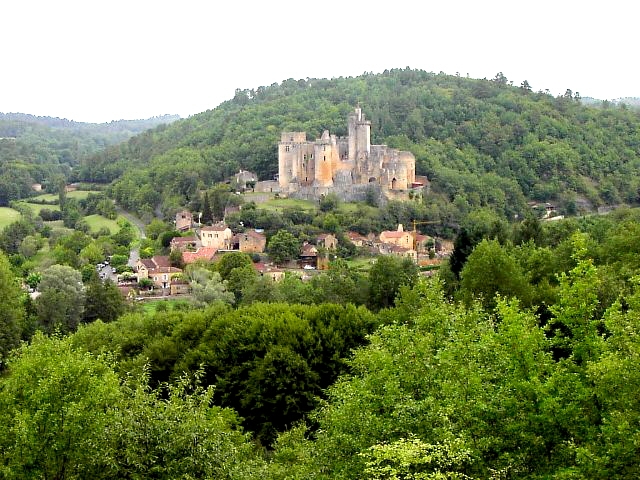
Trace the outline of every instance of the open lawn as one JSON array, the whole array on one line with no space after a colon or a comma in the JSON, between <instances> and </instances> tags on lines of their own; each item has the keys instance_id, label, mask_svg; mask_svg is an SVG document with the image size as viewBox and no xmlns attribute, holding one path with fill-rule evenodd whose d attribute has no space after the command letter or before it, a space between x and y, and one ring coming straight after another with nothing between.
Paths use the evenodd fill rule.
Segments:
<instances>
[{"instance_id":1,"label":"open lawn","mask_svg":"<svg viewBox=\"0 0 640 480\"><path fill-rule=\"evenodd\" d=\"M361 272L368 272L376 260L376 257L356 257L348 260L347 259L347 263L351 269Z\"/></svg>"},{"instance_id":2,"label":"open lawn","mask_svg":"<svg viewBox=\"0 0 640 480\"><path fill-rule=\"evenodd\" d=\"M31 203L22 201L18 203L20 204L29 207L32 211L34 215L39 215L42 209L47 209L53 211L59 211L60 209L59 205L52 205L36 203Z\"/></svg>"},{"instance_id":3,"label":"open lawn","mask_svg":"<svg viewBox=\"0 0 640 480\"><path fill-rule=\"evenodd\" d=\"M91 232L97 233L103 227L107 228L110 232L110 234L114 234L118 232L120 228L117 221L108 219L100 215L90 215L83 218L89 226Z\"/></svg>"},{"instance_id":4,"label":"open lawn","mask_svg":"<svg viewBox=\"0 0 640 480\"><path fill-rule=\"evenodd\" d=\"M72 198L80 200L85 198L91 193L97 194L103 192L97 191L89 191L78 190L70 192L66 194L67 198ZM29 202L36 203L39 201L49 202L58 200L58 194L43 194L38 196L29 198Z\"/></svg>"},{"instance_id":5,"label":"open lawn","mask_svg":"<svg viewBox=\"0 0 640 480\"><path fill-rule=\"evenodd\" d=\"M146 300L140 303L142 308L145 313L152 314L161 309L171 310L183 308L188 307L189 301L185 298L175 299L171 299L153 300Z\"/></svg>"},{"instance_id":6,"label":"open lawn","mask_svg":"<svg viewBox=\"0 0 640 480\"><path fill-rule=\"evenodd\" d=\"M289 198L276 198L274 194L262 193L246 193L242 195L246 202L255 201L258 208L273 211L281 211L286 208L298 208L307 211L313 211L317 210L318 202ZM358 208L362 207L362 203L340 202L337 210L343 213L351 213L357 211ZM366 207L370 209L375 207Z\"/></svg>"},{"instance_id":7,"label":"open lawn","mask_svg":"<svg viewBox=\"0 0 640 480\"><path fill-rule=\"evenodd\" d=\"M14 222L20 218L20 214L19 212L8 207L0 207L0 230L4 228L8 225Z\"/></svg>"}]
</instances>

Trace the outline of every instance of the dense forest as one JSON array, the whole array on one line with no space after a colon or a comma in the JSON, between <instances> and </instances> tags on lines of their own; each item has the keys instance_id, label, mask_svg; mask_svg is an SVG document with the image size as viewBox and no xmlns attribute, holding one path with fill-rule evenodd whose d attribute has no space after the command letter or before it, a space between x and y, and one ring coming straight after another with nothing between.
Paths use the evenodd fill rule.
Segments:
<instances>
[{"instance_id":1,"label":"dense forest","mask_svg":"<svg viewBox=\"0 0 640 480\"><path fill-rule=\"evenodd\" d=\"M123 120L100 124L76 122L58 118L44 117L15 113L0 113L0 206L6 206L12 201L27 197L34 192L31 188L32 183L41 183L46 187L50 185L57 189L57 178L73 179L72 171L80 164L83 159L95 154L108 146L118 144L150 128L177 120L178 116L166 115L144 120Z\"/></svg>"},{"instance_id":2,"label":"dense forest","mask_svg":"<svg viewBox=\"0 0 640 480\"><path fill-rule=\"evenodd\" d=\"M621 209L610 214L543 223L533 218L511 225L489 210L470 214L457 239L454 253L435 278L418 278L413 263L389 256L380 257L366 275L353 270L340 261L308 283L288 276L278 284L257 276L245 254L228 254L213 264L196 266L195 275L216 275L218 290L203 305L184 302L147 312L131 307L124 309L118 291L67 265L53 265L42 273L40 296L33 301L20 290L13 255L0 254L0 305L2 372L0 384L0 467L5 478L255 478L270 479L563 478L635 478L638 474L640 407L638 402L639 328L640 217L637 209ZM58 240L55 250L80 259L89 254L91 238L78 232Z\"/></svg>"},{"instance_id":3,"label":"dense forest","mask_svg":"<svg viewBox=\"0 0 640 480\"><path fill-rule=\"evenodd\" d=\"M288 80L266 87L237 91L234 98L209 111L138 135L128 142L105 150L84 162L77 176L86 181L114 182L112 192L119 201L142 213L163 204L166 212L186 204L199 189L225 179L240 168L254 171L263 179L271 179L277 171L277 145L281 131L305 130L310 138L318 138L325 128L339 135L346 134L346 116L358 104L372 122L372 143L385 143L414 153L417 159L417 173L429 176L434 194L426 201L435 213L445 215L447 208L462 216L472 208L488 205L509 219L526 211L526 200L553 201L569 214L611 204L638 203L640 144L640 111L607 103L597 108L582 105L579 94L569 90L561 97L532 91L527 82L514 87L501 72L493 80L474 79L407 69L349 78Z\"/></svg>"}]
</instances>

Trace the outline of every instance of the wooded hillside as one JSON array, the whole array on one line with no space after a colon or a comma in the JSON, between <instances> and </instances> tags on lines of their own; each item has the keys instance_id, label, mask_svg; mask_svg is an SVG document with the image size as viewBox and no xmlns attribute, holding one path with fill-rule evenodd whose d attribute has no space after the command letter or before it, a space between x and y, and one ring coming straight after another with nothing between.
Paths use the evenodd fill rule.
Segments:
<instances>
[{"instance_id":1,"label":"wooded hillside","mask_svg":"<svg viewBox=\"0 0 640 480\"><path fill-rule=\"evenodd\" d=\"M72 170L79 165L82 159L92 155L108 146L123 142L131 137L159 124L175 121L179 117L167 115L144 120L123 120L100 124L76 122L65 119L36 116L18 113L0 113L0 205L7 205L11 201L26 197L32 192L31 187L33 183L52 184L57 188L56 177L63 177L68 180L72 177Z\"/></svg>"},{"instance_id":2,"label":"wooded hillside","mask_svg":"<svg viewBox=\"0 0 640 480\"><path fill-rule=\"evenodd\" d=\"M237 91L234 98L211 110L137 136L126 143L104 151L85 162L78 173L79 180L115 182L112 194L140 212L151 211L159 203L175 207L186 204L198 188L220 181L241 168L257 172L262 179L270 179L277 171L277 143L282 130L306 131L309 138L316 138L325 128L338 135L346 135L346 115L357 104L372 122L372 141L412 151L417 159L417 173L429 176L438 204L451 202L463 213L473 207L490 206L509 218L526 210L526 200L555 201L569 213L606 204L638 203L640 152L640 112L623 106L601 105L597 108L585 106L570 89L561 97L532 91L527 82L515 87L500 73L492 80L480 80L407 69L364 75L354 78L289 80L266 87Z\"/></svg>"}]
</instances>

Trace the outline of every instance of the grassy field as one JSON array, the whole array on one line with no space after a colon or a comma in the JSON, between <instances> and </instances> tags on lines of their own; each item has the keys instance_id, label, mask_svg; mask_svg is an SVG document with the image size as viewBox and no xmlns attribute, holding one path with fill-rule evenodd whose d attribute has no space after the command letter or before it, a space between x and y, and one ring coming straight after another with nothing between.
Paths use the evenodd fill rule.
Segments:
<instances>
[{"instance_id":1,"label":"grassy field","mask_svg":"<svg viewBox=\"0 0 640 480\"><path fill-rule=\"evenodd\" d=\"M21 214L17 211L7 207L0 207L0 230L19 219Z\"/></svg>"},{"instance_id":2,"label":"grassy field","mask_svg":"<svg viewBox=\"0 0 640 480\"><path fill-rule=\"evenodd\" d=\"M79 200L84 199L91 193L97 194L103 192L97 191L86 191L79 190L66 193L67 198L73 198ZM48 202L52 201L56 201L59 199L58 194L43 194L38 196L29 198L30 202L44 201Z\"/></svg>"},{"instance_id":3,"label":"grassy field","mask_svg":"<svg viewBox=\"0 0 640 480\"><path fill-rule=\"evenodd\" d=\"M34 215L39 215L41 210L43 209L47 209L53 211L59 211L60 209L59 205L52 205L36 203L31 203L23 201L22 201L18 203L20 204L29 207L32 211Z\"/></svg>"},{"instance_id":4,"label":"grassy field","mask_svg":"<svg viewBox=\"0 0 640 480\"><path fill-rule=\"evenodd\" d=\"M110 232L110 234L114 234L118 232L120 228L116 220L111 220L99 215L90 215L83 218L89 226L91 232L98 232L101 228L106 227Z\"/></svg>"},{"instance_id":5,"label":"grassy field","mask_svg":"<svg viewBox=\"0 0 640 480\"><path fill-rule=\"evenodd\" d=\"M347 260L349 267L355 270L362 272L368 272L376 259L373 257L357 257Z\"/></svg>"},{"instance_id":6,"label":"grassy field","mask_svg":"<svg viewBox=\"0 0 640 480\"><path fill-rule=\"evenodd\" d=\"M153 314L158 310L158 306L162 304L161 309L165 309L170 311L176 308L180 308L187 304L188 304L188 299L182 298L180 299L173 299L151 300L140 302L140 304L144 312L148 314Z\"/></svg>"},{"instance_id":7,"label":"grassy field","mask_svg":"<svg viewBox=\"0 0 640 480\"><path fill-rule=\"evenodd\" d=\"M307 211L316 211L319 203L312 201L288 198L276 198L273 194L259 193L246 193L242 196L246 202L255 201L258 208L273 211L281 211L286 208L298 208ZM339 202L338 211L345 213L355 212L358 208L362 207L362 203Z\"/></svg>"}]
</instances>

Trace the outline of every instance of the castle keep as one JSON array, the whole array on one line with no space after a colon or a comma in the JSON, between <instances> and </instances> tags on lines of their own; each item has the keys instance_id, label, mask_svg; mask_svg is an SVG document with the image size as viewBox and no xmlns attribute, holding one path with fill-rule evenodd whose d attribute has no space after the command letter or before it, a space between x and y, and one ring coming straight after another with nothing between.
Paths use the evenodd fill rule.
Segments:
<instances>
[{"instance_id":1,"label":"castle keep","mask_svg":"<svg viewBox=\"0 0 640 480\"><path fill-rule=\"evenodd\" d=\"M385 145L371 145L371 122L366 119L360 108L356 108L348 117L348 136L339 138L325 130L321 137L313 141L307 141L305 132L283 132L278 147L279 171L279 183L281 192L293 196L316 198L323 194L334 192L346 199L358 199L363 196L367 187L373 185L383 193L410 189L415 181L415 158L412 153L390 148Z\"/></svg>"}]
</instances>

